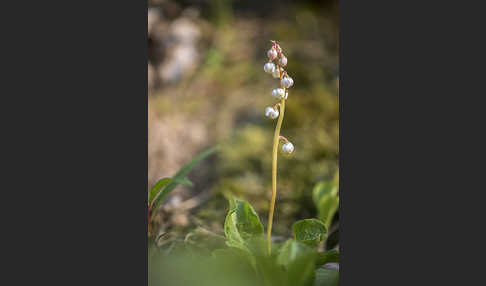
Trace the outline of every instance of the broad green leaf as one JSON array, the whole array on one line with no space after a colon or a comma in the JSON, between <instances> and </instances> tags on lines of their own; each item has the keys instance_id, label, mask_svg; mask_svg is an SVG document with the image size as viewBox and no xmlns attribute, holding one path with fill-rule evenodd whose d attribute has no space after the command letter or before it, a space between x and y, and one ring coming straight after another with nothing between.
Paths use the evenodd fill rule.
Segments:
<instances>
[{"instance_id":1,"label":"broad green leaf","mask_svg":"<svg viewBox=\"0 0 486 286\"><path fill-rule=\"evenodd\" d=\"M330 251L319 253L318 254L316 262L316 265L323 265L327 263L334 262L339 262L339 252L336 250L330 250Z\"/></svg>"},{"instance_id":2,"label":"broad green leaf","mask_svg":"<svg viewBox=\"0 0 486 286\"><path fill-rule=\"evenodd\" d=\"M298 241L292 240L288 240L282 248L277 258L277 263L284 266L286 270L288 285L300 285L298 286L312 285L315 275L315 261L317 254L316 250Z\"/></svg>"},{"instance_id":3,"label":"broad green leaf","mask_svg":"<svg viewBox=\"0 0 486 286\"><path fill-rule=\"evenodd\" d=\"M267 256L267 242L266 238L262 235L257 234L257 235L250 238L246 241L246 244L248 249L253 256Z\"/></svg>"},{"instance_id":4,"label":"broad green leaf","mask_svg":"<svg viewBox=\"0 0 486 286\"><path fill-rule=\"evenodd\" d=\"M257 268L260 275L264 281L264 285L269 286L288 286L301 285L297 284L290 284L288 278L288 274L285 270L281 265L277 264L274 256L262 255L258 255L260 256L256 256Z\"/></svg>"},{"instance_id":5,"label":"broad green leaf","mask_svg":"<svg viewBox=\"0 0 486 286\"><path fill-rule=\"evenodd\" d=\"M169 193L180 183L184 183L191 182L184 177L198 164L204 159L216 151L220 146L215 146L203 152L198 155L189 163L183 167L173 176L171 181L166 184L153 200L152 205L153 203L152 212L152 216L154 216L157 210L162 202Z\"/></svg>"},{"instance_id":6,"label":"broad green leaf","mask_svg":"<svg viewBox=\"0 0 486 286\"><path fill-rule=\"evenodd\" d=\"M264 230L257 214L248 202L236 199L230 203L234 205L229 211L226 217L224 225L224 230L228 246L246 249L246 242L251 238L262 235Z\"/></svg>"},{"instance_id":7,"label":"broad green leaf","mask_svg":"<svg viewBox=\"0 0 486 286\"><path fill-rule=\"evenodd\" d=\"M326 227L322 221L315 219L306 219L295 222L291 228L293 229L295 239L310 246L317 246L325 237L327 233Z\"/></svg>"},{"instance_id":8,"label":"broad green leaf","mask_svg":"<svg viewBox=\"0 0 486 286\"><path fill-rule=\"evenodd\" d=\"M274 249L275 244L272 244L272 251L271 256L268 256L267 249L266 238L262 235L251 238L247 242L248 251L247 252L250 257L255 270L258 274L263 280L265 286L291 286L288 282L288 276L285 270L281 265L277 263L277 258L280 252ZM261 285L259 282L257 285Z\"/></svg>"},{"instance_id":9,"label":"broad green leaf","mask_svg":"<svg viewBox=\"0 0 486 286\"><path fill-rule=\"evenodd\" d=\"M325 224L326 228L330 227L332 220L335 214L339 207L338 184L331 182L320 182L314 187L313 192L313 200L318 210L319 217Z\"/></svg>"},{"instance_id":10,"label":"broad green leaf","mask_svg":"<svg viewBox=\"0 0 486 286\"><path fill-rule=\"evenodd\" d=\"M339 276L339 271L334 269L330 269L320 268L316 271L316 275L315 280L313 285L316 286L338 286Z\"/></svg>"}]
</instances>

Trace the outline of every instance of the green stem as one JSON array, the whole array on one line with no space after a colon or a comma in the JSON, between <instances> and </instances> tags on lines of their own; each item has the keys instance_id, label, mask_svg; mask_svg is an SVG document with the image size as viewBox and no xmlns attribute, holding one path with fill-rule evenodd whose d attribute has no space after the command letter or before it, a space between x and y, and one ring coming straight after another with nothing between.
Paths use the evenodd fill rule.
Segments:
<instances>
[{"instance_id":1,"label":"green stem","mask_svg":"<svg viewBox=\"0 0 486 286\"><path fill-rule=\"evenodd\" d=\"M274 135L273 145L272 162L272 196L270 204L268 221L267 236L267 252L269 256L271 253L271 235L275 205L277 190L277 160L280 131L282 124L284 116L285 106L285 99L282 99L280 103L280 116L279 116ZM285 93L285 87L284 90Z\"/></svg>"}]
</instances>

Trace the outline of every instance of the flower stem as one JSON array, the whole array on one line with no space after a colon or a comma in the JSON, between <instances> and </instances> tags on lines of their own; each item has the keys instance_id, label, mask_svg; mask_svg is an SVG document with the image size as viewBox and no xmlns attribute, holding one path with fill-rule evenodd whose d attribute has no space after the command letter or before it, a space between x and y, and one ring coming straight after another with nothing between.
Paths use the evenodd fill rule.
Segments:
<instances>
[{"instance_id":1,"label":"flower stem","mask_svg":"<svg viewBox=\"0 0 486 286\"><path fill-rule=\"evenodd\" d=\"M285 99L282 99L280 103L280 114L275 130L273 143L272 164L272 195L270 204L268 221L267 236L267 252L269 256L271 253L271 235L275 205L277 190L277 162L278 148L280 135L280 131L282 124L284 115L285 107Z\"/></svg>"}]
</instances>

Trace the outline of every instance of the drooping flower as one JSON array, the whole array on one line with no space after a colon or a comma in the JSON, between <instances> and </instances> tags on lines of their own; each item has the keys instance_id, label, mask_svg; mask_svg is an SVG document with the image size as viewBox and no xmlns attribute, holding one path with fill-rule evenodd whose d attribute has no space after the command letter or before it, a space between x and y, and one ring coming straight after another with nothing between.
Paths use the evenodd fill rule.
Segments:
<instances>
[{"instance_id":1,"label":"drooping flower","mask_svg":"<svg viewBox=\"0 0 486 286\"><path fill-rule=\"evenodd\" d=\"M272 47L269 51L268 49L267 55L270 61L271 60L275 60L273 59L277 58L278 54L275 48Z\"/></svg>"},{"instance_id":2,"label":"drooping flower","mask_svg":"<svg viewBox=\"0 0 486 286\"><path fill-rule=\"evenodd\" d=\"M281 83L282 87L288 88L292 86L293 84L294 83L292 78L288 76L286 76L282 78Z\"/></svg>"},{"instance_id":3,"label":"drooping flower","mask_svg":"<svg viewBox=\"0 0 486 286\"><path fill-rule=\"evenodd\" d=\"M274 119L278 117L279 116L279 112L278 110L274 108L269 106L270 107L266 107L265 112L265 116L271 119Z\"/></svg>"},{"instance_id":4,"label":"drooping flower","mask_svg":"<svg viewBox=\"0 0 486 286\"><path fill-rule=\"evenodd\" d=\"M277 98L280 99L284 98L285 97L285 93L284 89L280 88L277 88L272 90L272 96Z\"/></svg>"},{"instance_id":5,"label":"drooping flower","mask_svg":"<svg viewBox=\"0 0 486 286\"><path fill-rule=\"evenodd\" d=\"M294 147L292 143L290 142L288 142L282 145L282 152L286 154L290 154L294 151Z\"/></svg>"},{"instance_id":6,"label":"drooping flower","mask_svg":"<svg viewBox=\"0 0 486 286\"><path fill-rule=\"evenodd\" d=\"M264 65L264 70L266 73L273 74L273 73L276 68L274 63L270 62L269 62Z\"/></svg>"}]
</instances>

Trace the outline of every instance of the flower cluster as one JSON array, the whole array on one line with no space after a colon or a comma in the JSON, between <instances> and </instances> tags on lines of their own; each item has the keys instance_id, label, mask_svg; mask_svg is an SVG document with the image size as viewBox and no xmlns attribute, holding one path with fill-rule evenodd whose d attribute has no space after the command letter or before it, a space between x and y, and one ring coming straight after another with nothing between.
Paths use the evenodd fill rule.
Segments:
<instances>
[{"instance_id":1,"label":"flower cluster","mask_svg":"<svg viewBox=\"0 0 486 286\"><path fill-rule=\"evenodd\" d=\"M287 58L283 53L281 47L274 41L272 41L272 47L267 51L268 62L264 66L264 72L271 74L274 78L278 78L280 81L280 87L272 90L272 96L279 100L283 103L288 97L288 89L294 84L293 80L284 69L288 62ZM276 104L265 108L265 116L270 119L274 119L278 118L280 113L278 107L282 108L281 102ZM289 154L293 152L294 148L293 144L286 139L285 139L282 148L282 153ZM280 140L285 137L280 136Z\"/></svg>"}]
</instances>

